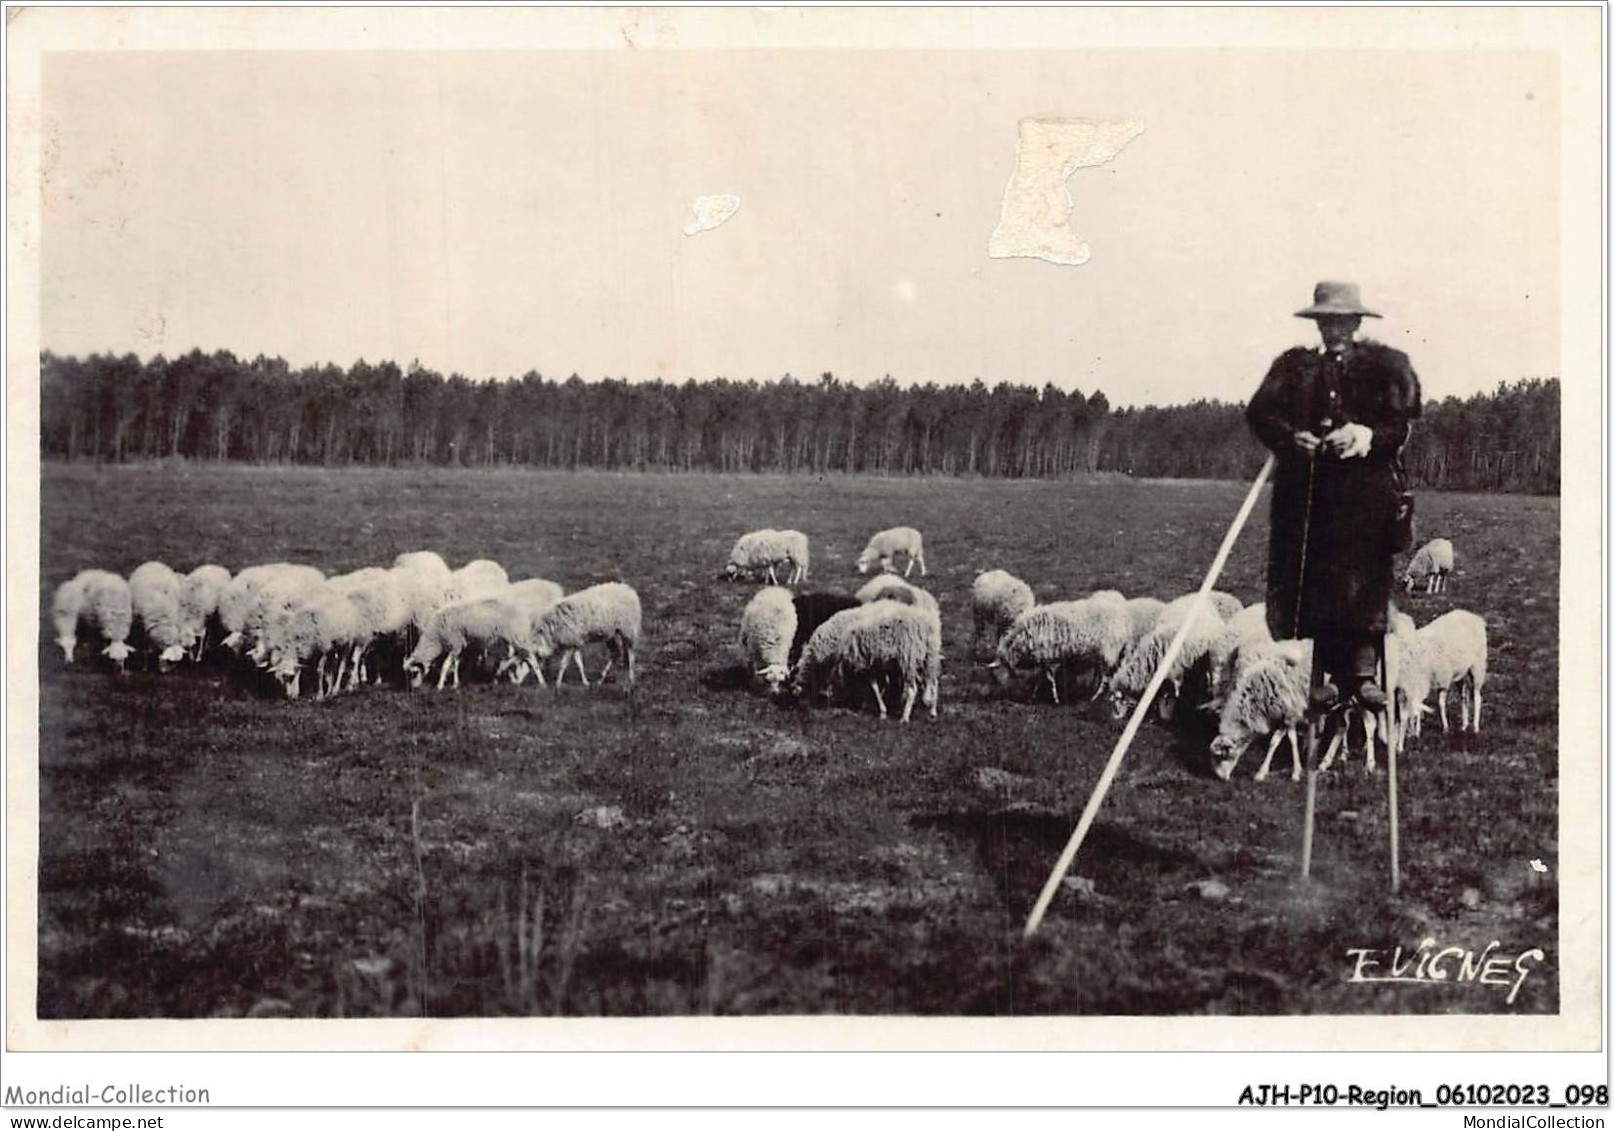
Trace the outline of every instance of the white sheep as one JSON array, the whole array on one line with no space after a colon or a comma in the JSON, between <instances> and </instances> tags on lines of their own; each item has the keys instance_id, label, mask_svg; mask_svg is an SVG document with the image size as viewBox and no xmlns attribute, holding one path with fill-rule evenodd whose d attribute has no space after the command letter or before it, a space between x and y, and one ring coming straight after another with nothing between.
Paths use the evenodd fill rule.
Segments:
<instances>
[{"instance_id":1,"label":"white sheep","mask_svg":"<svg viewBox=\"0 0 1614 1131\"><path fill-rule=\"evenodd\" d=\"M984 634L989 636L988 647L995 651L998 641L1015 619L1035 604L1035 595L1028 584L1003 570L995 569L979 573L974 580L971 591L973 623L971 650L975 649Z\"/></svg>"},{"instance_id":2,"label":"white sheep","mask_svg":"<svg viewBox=\"0 0 1614 1131\"><path fill-rule=\"evenodd\" d=\"M1124 603L1090 598L1082 600L1054 602L1032 607L1016 618L999 640L995 659L989 667L998 681L1003 683L1014 668L1026 662L1034 664L1043 678L1047 679L1055 703L1059 703L1058 672L1067 665L1096 674L1099 691L1119 661L1131 626Z\"/></svg>"},{"instance_id":3,"label":"white sheep","mask_svg":"<svg viewBox=\"0 0 1614 1131\"><path fill-rule=\"evenodd\" d=\"M516 648L528 629L528 611L524 605L499 597L480 597L445 605L431 614L422 628L419 639L403 665L411 687L419 687L432 667L441 658L437 688L441 690L451 674L456 689L459 685L459 667L464 650L473 645L489 650L501 644Z\"/></svg>"},{"instance_id":4,"label":"white sheep","mask_svg":"<svg viewBox=\"0 0 1614 1131\"><path fill-rule=\"evenodd\" d=\"M247 610L241 634L242 642L250 642L245 655L260 667L268 665L271 650L276 642L273 637L273 627L286 619L310 597L327 589L327 579L295 571L284 571L270 574L256 588L253 600Z\"/></svg>"},{"instance_id":5,"label":"white sheep","mask_svg":"<svg viewBox=\"0 0 1614 1131\"><path fill-rule=\"evenodd\" d=\"M915 563L919 565L922 577L927 574L920 532L912 527L897 527L881 531L872 536L857 560L857 571L861 574L867 573L870 567L877 562L882 572L893 572L893 558L900 553L908 558L903 577L909 576Z\"/></svg>"},{"instance_id":6,"label":"white sheep","mask_svg":"<svg viewBox=\"0 0 1614 1131\"><path fill-rule=\"evenodd\" d=\"M629 685L635 681L634 654L641 631L641 606L637 593L628 585L618 582L607 582L578 591L565 597L532 619L520 645L535 670L557 650L562 656L555 684L557 692L574 655L584 686L589 686L581 652L584 645L593 641L604 641L610 649L610 655L598 678L602 682L618 658L624 661Z\"/></svg>"},{"instance_id":7,"label":"white sheep","mask_svg":"<svg viewBox=\"0 0 1614 1131\"><path fill-rule=\"evenodd\" d=\"M191 640L180 606L182 578L167 565L159 561L148 561L135 569L128 580L134 618L141 626L148 645L156 655L160 671L184 658Z\"/></svg>"},{"instance_id":8,"label":"white sheep","mask_svg":"<svg viewBox=\"0 0 1614 1131\"><path fill-rule=\"evenodd\" d=\"M1259 603L1241 610L1227 620L1223 629L1209 649L1209 698L1206 704L1207 709L1219 711L1235 684L1241 662L1257 646L1271 642L1272 637L1265 618L1265 603Z\"/></svg>"},{"instance_id":9,"label":"white sheep","mask_svg":"<svg viewBox=\"0 0 1614 1131\"><path fill-rule=\"evenodd\" d=\"M255 608L261 600L263 587L271 581L295 583L311 588L324 580L324 574L315 567L282 562L247 567L234 576L220 594L218 612L221 626L226 635L221 643L236 652L249 643L249 621L255 621Z\"/></svg>"},{"instance_id":10,"label":"white sheep","mask_svg":"<svg viewBox=\"0 0 1614 1131\"><path fill-rule=\"evenodd\" d=\"M1191 597L1167 604L1151 631L1126 651L1110 680L1112 716L1118 720L1125 718L1133 709L1164 659L1172 641L1194 607ZM1211 648L1226 627L1210 600L1199 606L1178 653L1166 675L1170 693L1160 701L1159 712L1161 719L1170 720L1191 676L1208 675L1208 659Z\"/></svg>"},{"instance_id":11,"label":"white sheep","mask_svg":"<svg viewBox=\"0 0 1614 1131\"><path fill-rule=\"evenodd\" d=\"M280 681L289 699L299 698L300 678L303 667L310 662L316 663L316 700L323 699L340 689L349 657L366 643L366 631L351 595L325 581L310 589L284 588L290 599L284 606L271 601L272 613L264 628L262 647L267 669Z\"/></svg>"},{"instance_id":12,"label":"white sheep","mask_svg":"<svg viewBox=\"0 0 1614 1131\"><path fill-rule=\"evenodd\" d=\"M741 576L749 576L754 573L764 575L770 585L779 585L778 572L780 565L788 564L792 567L786 583L792 583L805 574L807 552L805 535L797 531L783 531L768 528L743 534L733 545L724 573L731 581Z\"/></svg>"},{"instance_id":13,"label":"white sheep","mask_svg":"<svg viewBox=\"0 0 1614 1131\"><path fill-rule=\"evenodd\" d=\"M1409 563L1402 579L1406 592L1411 593L1418 580L1426 581L1425 593L1445 592L1449 576L1454 567L1454 546L1448 539L1437 538L1431 540L1418 550Z\"/></svg>"},{"instance_id":14,"label":"white sheep","mask_svg":"<svg viewBox=\"0 0 1614 1131\"><path fill-rule=\"evenodd\" d=\"M774 586L760 589L748 603L742 614L739 633L739 649L749 669L775 694L789 675L789 651L797 626L796 608L791 594L787 588Z\"/></svg>"},{"instance_id":15,"label":"white sheep","mask_svg":"<svg viewBox=\"0 0 1614 1131\"><path fill-rule=\"evenodd\" d=\"M205 564L195 568L182 579L179 600L180 613L185 633L190 640L193 658L199 660L209 646L208 637L212 622L217 619L221 595L232 579L230 572L220 565Z\"/></svg>"},{"instance_id":16,"label":"white sheep","mask_svg":"<svg viewBox=\"0 0 1614 1131\"><path fill-rule=\"evenodd\" d=\"M1127 643L1123 653L1135 645L1151 632L1165 607L1165 602L1157 598L1144 596L1127 599L1126 606L1129 623L1129 631Z\"/></svg>"},{"instance_id":17,"label":"white sheep","mask_svg":"<svg viewBox=\"0 0 1614 1131\"><path fill-rule=\"evenodd\" d=\"M1483 618L1466 610L1451 610L1416 631L1415 658L1408 666L1414 669L1408 680L1410 685L1406 697L1408 719L1414 718L1426 709L1425 702L1431 689L1437 694L1439 712L1443 730L1450 731L1446 706L1448 693L1455 686L1460 694L1460 730L1478 732L1483 688L1487 676L1488 658L1487 626Z\"/></svg>"},{"instance_id":18,"label":"white sheep","mask_svg":"<svg viewBox=\"0 0 1614 1131\"><path fill-rule=\"evenodd\" d=\"M443 558L433 551L413 551L398 554L392 564L392 569L408 569L440 576L446 576L451 572Z\"/></svg>"},{"instance_id":19,"label":"white sheep","mask_svg":"<svg viewBox=\"0 0 1614 1131\"><path fill-rule=\"evenodd\" d=\"M330 578L327 584L332 589L346 596L352 604L358 627L349 655L338 670L346 669L348 689L356 688L370 676L368 663L372 646L383 640L402 641L412 622L413 609L406 581L410 571L368 567ZM374 678L379 681L381 672L375 671Z\"/></svg>"},{"instance_id":20,"label":"white sheep","mask_svg":"<svg viewBox=\"0 0 1614 1131\"><path fill-rule=\"evenodd\" d=\"M56 643L62 648L65 663L72 664L81 627L107 642L102 651L121 670L130 652L127 642L132 623L132 601L128 583L124 578L104 570L90 569L82 571L58 587L53 600L53 622L56 632Z\"/></svg>"},{"instance_id":21,"label":"white sheep","mask_svg":"<svg viewBox=\"0 0 1614 1131\"><path fill-rule=\"evenodd\" d=\"M786 553L785 560L789 562L792 568L787 584L791 585L808 580L810 561L809 539L805 533L795 530L781 530L775 532Z\"/></svg>"},{"instance_id":22,"label":"white sheep","mask_svg":"<svg viewBox=\"0 0 1614 1131\"><path fill-rule=\"evenodd\" d=\"M882 600L889 600L926 609L939 616L939 607L933 595L891 574L882 574L864 585L854 595L863 605Z\"/></svg>"},{"instance_id":23,"label":"white sheep","mask_svg":"<svg viewBox=\"0 0 1614 1131\"><path fill-rule=\"evenodd\" d=\"M835 614L814 632L799 656L793 679L795 693L811 695L835 674L859 673L869 675L881 717L888 717L882 685L887 678L894 679L902 699L901 722L908 723L916 698L935 718L938 707L941 654L941 628L939 616L927 609L892 601L882 600Z\"/></svg>"},{"instance_id":24,"label":"white sheep","mask_svg":"<svg viewBox=\"0 0 1614 1131\"><path fill-rule=\"evenodd\" d=\"M1300 779L1302 764L1298 733L1305 720L1308 703L1312 645L1310 640L1289 640L1252 645L1248 650L1246 662L1220 711L1218 733L1211 743L1212 767L1219 779L1228 780L1239 760L1256 736L1270 735L1266 756L1254 776L1257 781L1266 779L1277 746L1284 737L1289 738L1293 765L1292 780Z\"/></svg>"},{"instance_id":25,"label":"white sheep","mask_svg":"<svg viewBox=\"0 0 1614 1131\"><path fill-rule=\"evenodd\" d=\"M565 596L564 589L557 583L544 579L528 579L512 583L498 597L521 607L528 621L551 607ZM515 643L512 639L507 655L499 661L496 674L502 676L508 674L510 679L517 684L523 683L529 671L535 674L540 685L546 683L542 667L532 665L514 650Z\"/></svg>"}]
</instances>

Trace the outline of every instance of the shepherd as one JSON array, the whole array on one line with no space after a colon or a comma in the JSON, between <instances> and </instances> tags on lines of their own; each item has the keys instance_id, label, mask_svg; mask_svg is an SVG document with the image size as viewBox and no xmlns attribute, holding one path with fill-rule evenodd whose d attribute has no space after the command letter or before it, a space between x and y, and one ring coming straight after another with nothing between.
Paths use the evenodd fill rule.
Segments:
<instances>
[{"instance_id":1,"label":"shepherd","mask_svg":"<svg viewBox=\"0 0 1614 1131\"><path fill-rule=\"evenodd\" d=\"M1356 335L1364 317L1382 317L1363 306L1355 283L1327 281L1316 284L1313 303L1295 315L1316 322L1322 348L1293 347L1276 358L1247 408L1246 418L1254 433L1275 455L1266 597L1268 625L1275 639L1308 638L1314 640L1311 703L1313 716L1353 703L1376 713L1385 707L1385 690L1376 682L1394 581L1393 558L1410 537L1410 503L1400 456L1413 420L1422 413L1419 382L1405 353Z\"/></svg>"}]
</instances>

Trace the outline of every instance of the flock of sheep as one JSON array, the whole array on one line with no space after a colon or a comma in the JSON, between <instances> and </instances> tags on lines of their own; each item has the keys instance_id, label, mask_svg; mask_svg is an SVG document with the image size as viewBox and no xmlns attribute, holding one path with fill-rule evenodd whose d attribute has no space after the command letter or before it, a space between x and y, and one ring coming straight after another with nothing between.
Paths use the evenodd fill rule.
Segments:
<instances>
[{"instance_id":1,"label":"flock of sheep","mask_svg":"<svg viewBox=\"0 0 1614 1131\"><path fill-rule=\"evenodd\" d=\"M567 593L544 578L511 581L503 567L484 558L452 570L434 551L399 554L391 565L327 577L313 566L277 562L230 572L209 564L182 575L160 562L145 562L126 579L104 570L85 570L57 588L53 609L57 643L71 664L82 632L104 641L101 652L121 669L139 641L159 670L200 657L215 644L247 657L296 699L308 674L317 700L392 676L418 688L435 668L437 688L459 683L460 663L469 652L485 657L499 676L520 684L530 673L544 686L546 663L558 653L557 688L574 662L586 687L582 648L595 641L610 649L602 680L619 661L631 686L642 612L636 591L617 581ZM977 574L971 590L972 652L984 644L994 655L987 668L1001 685L1017 670L1032 669L1059 702L1061 688L1080 687L1122 720L1133 710L1186 622L1183 644L1164 676L1160 715L1169 720L1187 703L1218 718L1210 764L1224 780L1254 741L1267 737L1266 757L1254 777L1264 780L1282 738L1289 738L1296 776L1300 769L1298 734L1309 697L1310 641L1272 639L1261 604L1246 608L1230 593L1188 594L1170 601L1102 589L1080 599L1038 603L1029 585L999 568ZM757 530L738 539L724 571L727 577L756 576L771 582L750 600L740 617L739 646L748 668L770 693L810 701L867 686L885 718L888 695L906 723L916 702L936 717L943 647L940 608L932 594L908 581L915 565L927 576L921 535L908 526L874 534L857 561L858 572L879 574L854 594L790 592L810 574L808 538L799 531ZM1447 693L1459 690L1462 728L1477 731L1487 658L1486 622L1473 613L1454 609L1421 628L1397 609L1386 642L1386 741L1400 747L1419 732L1431 693L1448 730ZM1443 591L1454 560L1451 542L1439 538L1419 550L1402 579L1407 590ZM1377 719L1362 718L1369 771Z\"/></svg>"},{"instance_id":2,"label":"flock of sheep","mask_svg":"<svg viewBox=\"0 0 1614 1131\"><path fill-rule=\"evenodd\" d=\"M1000 685L1017 669L1032 668L1058 703L1061 685L1090 687L1092 700L1105 696L1116 720L1127 718L1166 657L1172 641L1187 622L1182 646L1166 672L1160 714L1169 721L1186 702L1215 716L1218 728L1210 750L1212 768L1224 781L1257 738L1267 737L1266 757L1254 777L1265 779L1280 741L1289 738L1295 777L1300 773L1299 733L1308 703L1311 641L1272 639L1262 603L1247 608L1231 593L1190 594L1168 601L1103 589L1080 599L1038 604L1030 585L998 568L977 575L971 590L972 652L984 642L994 655L988 667ZM899 697L905 723L917 698L935 717L942 647L939 607L933 595L890 572L898 555L925 572L920 534L907 527L877 533L856 563L861 574L878 564L882 574L853 595L792 592L774 583L758 591L741 614L739 649L753 675L774 695L816 696L857 679L871 688L883 718L888 693ZM1361 714L1367 769L1374 769L1374 738L1378 725L1397 750L1420 733L1429 695L1435 694L1443 728L1449 729L1448 694L1460 693L1462 729L1478 731L1488 647L1484 619L1463 609L1450 611L1420 629L1406 613L1394 608L1384 650L1389 704L1381 725L1371 714ZM768 530L746 535L736 543L725 572L731 578L752 574L806 578L808 540L798 532ZM1401 580L1407 591L1443 592L1455 558L1450 541L1437 538L1415 554ZM1342 729L1324 757L1331 765L1345 741Z\"/></svg>"},{"instance_id":3,"label":"flock of sheep","mask_svg":"<svg viewBox=\"0 0 1614 1131\"><path fill-rule=\"evenodd\" d=\"M370 567L328 578L314 566L280 562L249 567L232 576L223 566L204 565L182 576L160 561L143 563L127 579L103 570L85 570L57 588L52 609L57 642L67 663L73 663L81 631L105 641L102 651L121 670L132 653L131 636L143 644L160 671L184 661L197 661L213 644L247 656L295 699L300 695L305 671L315 679L314 698L320 699L395 675L418 687L436 666L439 689L451 677L457 687L461 660L469 648L498 661L497 673L521 683L530 672L543 685L545 662L558 652L557 686L574 659L585 686L588 682L581 651L586 642L603 641L611 651L602 678L619 659L633 682L633 652L640 634L641 612L637 594L627 585L610 581L566 595L558 584L540 578L512 582L500 564L483 558L452 570L436 552L421 551L399 554L389 569Z\"/></svg>"}]
</instances>

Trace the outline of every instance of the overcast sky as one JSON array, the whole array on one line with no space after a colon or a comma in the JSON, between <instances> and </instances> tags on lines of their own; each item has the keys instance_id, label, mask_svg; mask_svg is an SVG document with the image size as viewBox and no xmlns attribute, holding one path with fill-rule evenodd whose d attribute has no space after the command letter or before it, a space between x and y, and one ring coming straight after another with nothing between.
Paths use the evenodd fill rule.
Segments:
<instances>
[{"instance_id":1,"label":"overcast sky","mask_svg":"<svg viewBox=\"0 0 1614 1131\"><path fill-rule=\"evenodd\" d=\"M811 378L827 369L852 380L1014 381L1103 391L1117 404L1248 397L1274 354L1316 334L1294 316L1319 278L1353 278L1384 319L1367 327L1411 354L1429 398L1492 389L1498 380L1558 374L1558 75L1552 55L1513 53L1159 51L697 51L376 53L292 52L57 54L46 59L42 345L58 352L181 353L195 346L308 362L394 359L484 378L537 370L549 376ZM1108 164L1076 172L1069 187L1092 259L1081 267L987 257L1024 116L1136 119L1146 130ZM684 236L696 195L737 194L740 212L718 230Z\"/></svg>"}]
</instances>

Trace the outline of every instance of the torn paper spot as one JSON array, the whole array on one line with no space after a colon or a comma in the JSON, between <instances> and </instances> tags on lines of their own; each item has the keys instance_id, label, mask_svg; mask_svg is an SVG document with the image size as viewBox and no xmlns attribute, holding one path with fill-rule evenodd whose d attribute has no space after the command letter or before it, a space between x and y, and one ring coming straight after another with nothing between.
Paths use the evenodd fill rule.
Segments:
<instances>
[{"instance_id":1,"label":"torn paper spot","mask_svg":"<svg viewBox=\"0 0 1614 1131\"><path fill-rule=\"evenodd\" d=\"M1072 118L1029 118L1021 120L1015 168L1005 191L999 223L990 238L989 255L995 258L1032 257L1063 265L1081 265L1091 257L1090 247L1071 226L1073 203L1066 184L1076 170L1109 162L1145 128L1140 122Z\"/></svg>"},{"instance_id":2,"label":"torn paper spot","mask_svg":"<svg viewBox=\"0 0 1614 1131\"><path fill-rule=\"evenodd\" d=\"M693 204L695 216L694 222L684 225L683 232L687 236L717 228L734 216L740 205L740 197L733 195L725 194L712 196L701 196L696 198Z\"/></svg>"}]
</instances>

